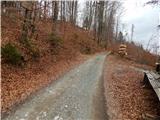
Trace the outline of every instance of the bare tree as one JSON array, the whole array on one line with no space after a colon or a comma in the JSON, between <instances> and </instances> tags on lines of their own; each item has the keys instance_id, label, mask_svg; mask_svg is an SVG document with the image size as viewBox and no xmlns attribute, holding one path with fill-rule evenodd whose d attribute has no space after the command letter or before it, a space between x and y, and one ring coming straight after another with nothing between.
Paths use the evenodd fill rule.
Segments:
<instances>
[{"instance_id":1,"label":"bare tree","mask_svg":"<svg viewBox=\"0 0 160 120\"><path fill-rule=\"evenodd\" d=\"M146 3L146 4L159 5L160 5L160 1L158 0L151 0L147 2Z\"/></svg>"},{"instance_id":2,"label":"bare tree","mask_svg":"<svg viewBox=\"0 0 160 120\"><path fill-rule=\"evenodd\" d=\"M34 25L35 19L35 2L26 1L28 2L23 2L22 5L23 6L25 10L25 14L23 24L22 30L21 41L24 42L29 41L27 40L32 39L35 29L35 23Z\"/></svg>"},{"instance_id":3,"label":"bare tree","mask_svg":"<svg viewBox=\"0 0 160 120\"><path fill-rule=\"evenodd\" d=\"M90 30L91 28L93 17L93 12L94 6L93 1L86 1L84 11L83 9L84 13L83 22L83 26L86 30Z\"/></svg>"},{"instance_id":4,"label":"bare tree","mask_svg":"<svg viewBox=\"0 0 160 120\"><path fill-rule=\"evenodd\" d=\"M59 8L58 9L59 5L58 7L59 3L58 1L54 1L52 2L54 10L53 13L54 11L53 20L54 21L56 21L58 18L58 14L59 10L58 12Z\"/></svg>"},{"instance_id":5,"label":"bare tree","mask_svg":"<svg viewBox=\"0 0 160 120\"><path fill-rule=\"evenodd\" d=\"M134 24L132 24L131 31L131 41L133 41L134 28Z\"/></svg>"},{"instance_id":6,"label":"bare tree","mask_svg":"<svg viewBox=\"0 0 160 120\"><path fill-rule=\"evenodd\" d=\"M93 30L94 32L94 38L97 39L97 43L99 44L103 41L106 41L106 47L108 42L109 41L113 40L114 36L115 20L116 13L118 9L119 5L120 6L119 2L115 1L86 1L86 3L84 11L83 27L88 30Z\"/></svg>"}]
</instances>

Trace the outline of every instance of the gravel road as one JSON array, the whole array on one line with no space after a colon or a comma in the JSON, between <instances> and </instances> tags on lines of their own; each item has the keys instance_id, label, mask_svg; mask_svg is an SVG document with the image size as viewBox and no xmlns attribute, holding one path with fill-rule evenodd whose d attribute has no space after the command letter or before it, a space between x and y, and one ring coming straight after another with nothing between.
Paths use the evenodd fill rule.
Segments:
<instances>
[{"instance_id":1,"label":"gravel road","mask_svg":"<svg viewBox=\"0 0 160 120\"><path fill-rule=\"evenodd\" d=\"M3 120L106 120L107 116L105 112L105 103L103 93L103 83L102 79L103 65L106 55L104 54L99 54L86 61L82 64L74 69L73 69L64 75L55 82L54 82L48 87L40 91L31 99L27 101L19 107L12 113Z\"/></svg>"}]
</instances>

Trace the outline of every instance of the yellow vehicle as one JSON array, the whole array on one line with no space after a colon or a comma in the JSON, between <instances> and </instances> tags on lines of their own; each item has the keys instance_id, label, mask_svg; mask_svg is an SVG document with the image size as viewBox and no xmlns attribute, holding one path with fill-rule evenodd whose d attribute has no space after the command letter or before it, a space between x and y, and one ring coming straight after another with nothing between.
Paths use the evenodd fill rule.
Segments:
<instances>
[{"instance_id":1,"label":"yellow vehicle","mask_svg":"<svg viewBox=\"0 0 160 120\"><path fill-rule=\"evenodd\" d=\"M119 55L123 57L123 56L127 55L127 46L124 44L120 44L119 49L118 51Z\"/></svg>"}]
</instances>

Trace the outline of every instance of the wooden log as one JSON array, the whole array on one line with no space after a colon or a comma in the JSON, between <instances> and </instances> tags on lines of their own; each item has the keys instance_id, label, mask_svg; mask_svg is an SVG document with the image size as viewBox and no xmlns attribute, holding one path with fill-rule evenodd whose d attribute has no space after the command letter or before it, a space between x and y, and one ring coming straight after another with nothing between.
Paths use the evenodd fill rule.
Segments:
<instances>
[{"instance_id":1,"label":"wooden log","mask_svg":"<svg viewBox=\"0 0 160 120\"><path fill-rule=\"evenodd\" d=\"M142 118L145 120L160 120L160 116L154 115L153 115L146 113L147 114L142 114Z\"/></svg>"},{"instance_id":2,"label":"wooden log","mask_svg":"<svg viewBox=\"0 0 160 120\"><path fill-rule=\"evenodd\" d=\"M149 82L156 94L160 102L160 75L155 73L156 72L150 71L145 72L146 76L145 77L146 81L148 79ZM146 77L147 77L147 78L146 79Z\"/></svg>"}]
</instances>

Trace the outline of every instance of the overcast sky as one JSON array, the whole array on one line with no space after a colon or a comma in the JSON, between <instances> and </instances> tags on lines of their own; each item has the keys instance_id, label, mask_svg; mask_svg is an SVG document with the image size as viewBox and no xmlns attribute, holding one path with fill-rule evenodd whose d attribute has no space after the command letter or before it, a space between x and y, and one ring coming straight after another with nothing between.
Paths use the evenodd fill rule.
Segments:
<instances>
[{"instance_id":1,"label":"overcast sky","mask_svg":"<svg viewBox=\"0 0 160 120\"><path fill-rule=\"evenodd\" d=\"M160 47L160 36L158 36L158 29L157 28L158 24L160 24L160 6L155 6L155 7L151 5L145 5L146 2L150 0L116 0L122 2L122 6L123 10L121 18L120 16L120 21L121 25L120 26L120 30L124 31L127 31L129 38L131 35L131 27L133 23L135 27L134 32L133 41L134 41L141 44L146 48L147 45L149 40L151 37L157 35L156 37L152 43L149 44L157 43ZM83 9L85 0L81 0L79 1L81 5L80 8L80 12ZM153 47L151 45L149 46ZM122 29L123 27L123 30ZM160 32L159 34L160 35Z\"/></svg>"},{"instance_id":2,"label":"overcast sky","mask_svg":"<svg viewBox=\"0 0 160 120\"><path fill-rule=\"evenodd\" d=\"M157 27L158 24L160 24L160 7L155 7L148 5L144 5L145 2L149 0L123 0L123 4L124 10L121 20L121 23L124 24L126 31L128 31L130 36L131 27L133 23L135 27L134 37L133 40L142 44L145 48L148 43L148 42L152 35L155 35L159 33ZM155 42L160 45L160 38L158 35L157 38L156 37Z\"/></svg>"}]
</instances>

